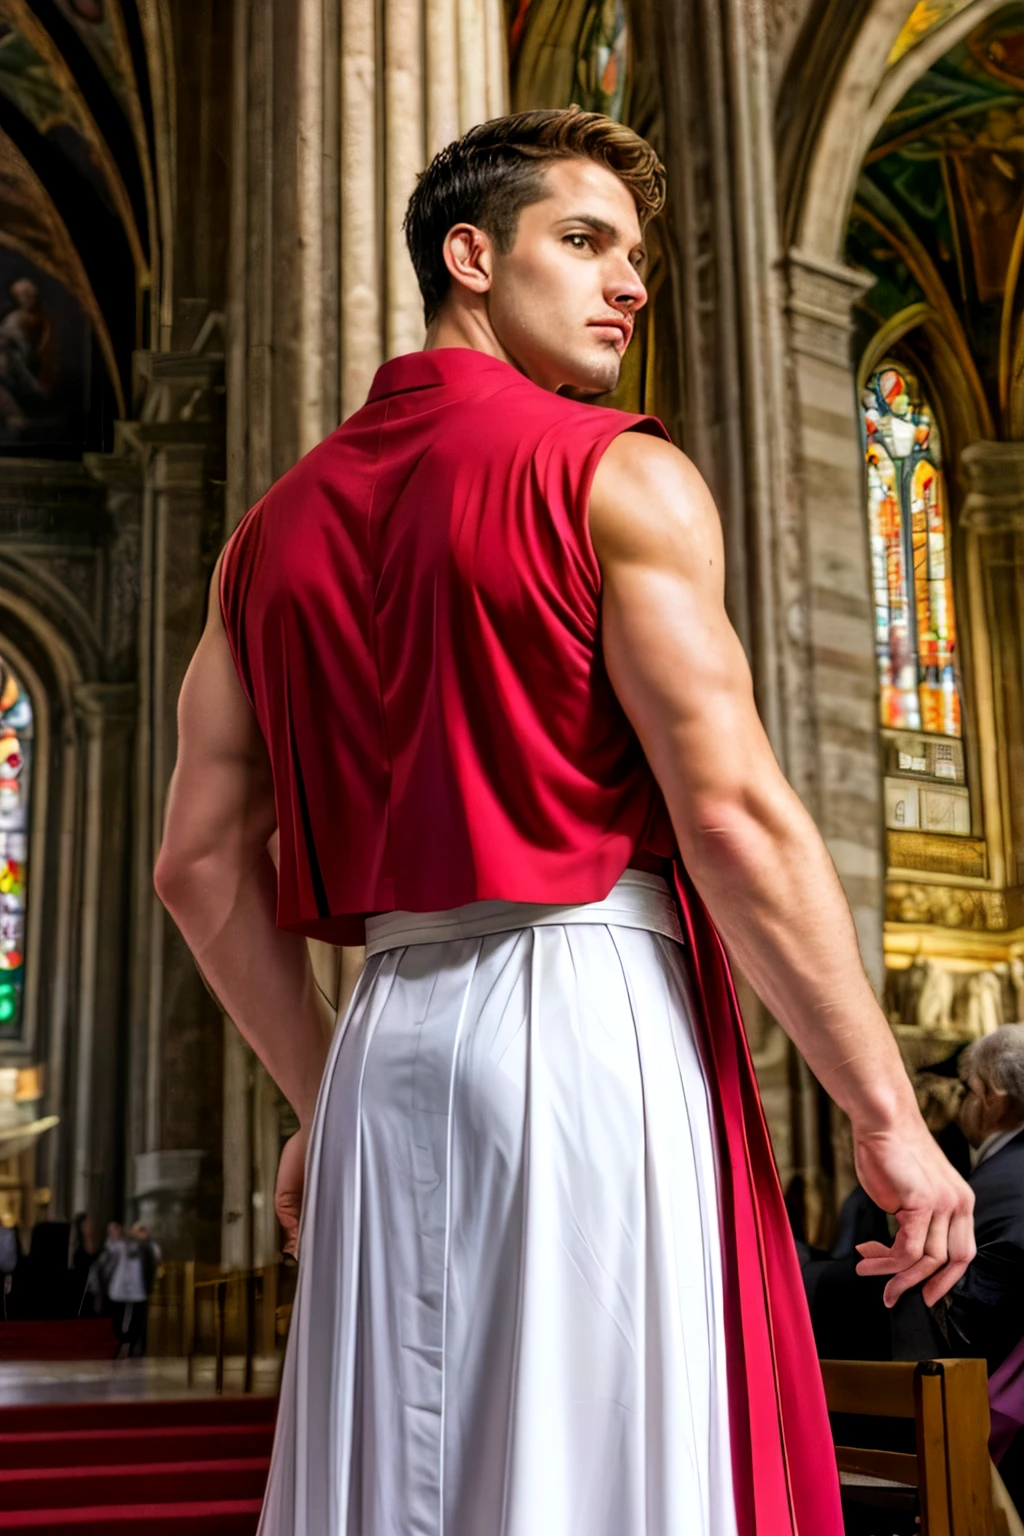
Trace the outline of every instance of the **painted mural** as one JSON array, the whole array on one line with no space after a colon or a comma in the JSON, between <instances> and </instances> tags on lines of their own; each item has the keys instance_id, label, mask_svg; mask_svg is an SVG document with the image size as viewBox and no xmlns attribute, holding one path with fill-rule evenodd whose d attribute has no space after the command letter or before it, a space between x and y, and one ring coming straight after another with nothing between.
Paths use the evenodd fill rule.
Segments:
<instances>
[{"instance_id":1,"label":"painted mural","mask_svg":"<svg viewBox=\"0 0 1024 1536\"><path fill-rule=\"evenodd\" d=\"M1024 3L1005 6L966 36L919 78L890 114L869 151L857 191L847 247L850 262L871 271L878 280L862 301L863 339L916 304L926 305L937 316L965 375L971 378L986 435L1019 436L1024 428L1024 390L1020 388L1024 350L1020 295L1024 249Z\"/></svg>"},{"instance_id":2,"label":"painted mural","mask_svg":"<svg viewBox=\"0 0 1024 1536\"><path fill-rule=\"evenodd\" d=\"M81 452L85 444L94 376L91 328L79 305L61 282L16 251L0 246L0 451L56 456Z\"/></svg>"}]
</instances>

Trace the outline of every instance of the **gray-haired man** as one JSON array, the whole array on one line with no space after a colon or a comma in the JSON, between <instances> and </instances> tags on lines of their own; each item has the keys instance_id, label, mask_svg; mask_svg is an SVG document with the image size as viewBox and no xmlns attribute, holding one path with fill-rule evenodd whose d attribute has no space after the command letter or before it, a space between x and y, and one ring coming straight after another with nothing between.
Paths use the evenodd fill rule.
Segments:
<instances>
[{"instance_id":1,"label":"gray-haired man","mask_svg":"<svg viewBox=\"0 0 1024 1536\"><path fill-rule=\"evenodd\" d=\"M1024 1335L1024 1181L1024 1023L1012 1023L968 1045L960 1057L959 1074L967 1088L956 1118L972 1149L972 1170L968 1178L975 1195L976 1257L950 1296L949 1319L968 1342L972 1354L985 1356L991 1373Z\"/></svg>"}]
</instances>

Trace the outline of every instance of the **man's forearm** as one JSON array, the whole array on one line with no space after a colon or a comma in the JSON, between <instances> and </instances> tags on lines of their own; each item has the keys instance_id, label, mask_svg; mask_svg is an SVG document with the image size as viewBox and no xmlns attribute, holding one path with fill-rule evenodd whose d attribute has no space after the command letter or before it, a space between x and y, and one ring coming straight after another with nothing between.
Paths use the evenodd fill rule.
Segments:
<instances>
[{"instance_id":1,"label":"man's forearm","mask_svg":"<svg viewBox=\"0 0 1024 1536\"><path fill-rule=\"evenodd\" d=\"M229 860L211 858L171 870L158 868L157 890L184 936L207 986L246 1039L305 1125L311 1120L333 1029L333 1011L316 985L305 939L275 927L276 875L270 856L262 851L247 868L235 868Z\"/></svg>"},{"instance_id":2,"label":"man's forearm","mask_svg":"<svg viewBox=\"0 0 1024 1536\"><path fill-rule=\"evenodd\" d=\"M744 975L799 1049L829 1094L858 1124L881 1127L916 1111L916 1101L896 1043L864 973L851 914L834 868L815 825L786 784L753 793L745 807L724 811L683 847L687 868Z\"/></svg>"}]
</instances>

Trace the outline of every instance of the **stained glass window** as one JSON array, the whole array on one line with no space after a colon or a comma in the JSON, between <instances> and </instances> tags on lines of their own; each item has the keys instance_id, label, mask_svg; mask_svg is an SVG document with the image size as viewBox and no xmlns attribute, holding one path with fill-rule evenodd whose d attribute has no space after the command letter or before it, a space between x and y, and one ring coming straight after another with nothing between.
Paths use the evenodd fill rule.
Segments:
<instances>
[{"instance_id":1,"label":"stained glass window","mask_svg":"<svg viewBox=\"0 0 1024 1536\"><path fill-rule=\"evenodd\" d=\"M0 657L0 1037L19 1033L23 997L29 820L32 769L33 713L30 699L17 673Z\"/></svg>"},{"instance_id":2,"label":"stained glass window","mask_svg":"<svg viewBox=\"0 0 1024 1536\"><path fill-rule=\"evenodd\" d=\"M956 630L952 590L948 511L938 430L932 412L921 400L915 379L904 370L889 366L873 374L863 396L868 482L868 502L877 658L881 691L881 724L886 727L956 737L961 735L961 710L955 672Z\"/></svg>"},{"instance_id":3,"label":"stained glass window","mask_svg":"<svg viewBox=\"0 0 1024 1536\"><path fill-rule=\"evenodd\" d=\"M587 110L600 112L618 120L622 120L627 89L629 35L625 0L593 0L585 15L577 47L576 78L573 101Z\"/></svg>"},{"instance_id":4,"label":"stained glass window","mask_svg":"<svg viewBox=\"0 0 1024 1536\"><path fill-rule=\"evenodd\" d=\"M890 68L930 33L967 7L971 0L919 0L904 25L890 53L886 67Z\"/></svg>"}]
</instances>

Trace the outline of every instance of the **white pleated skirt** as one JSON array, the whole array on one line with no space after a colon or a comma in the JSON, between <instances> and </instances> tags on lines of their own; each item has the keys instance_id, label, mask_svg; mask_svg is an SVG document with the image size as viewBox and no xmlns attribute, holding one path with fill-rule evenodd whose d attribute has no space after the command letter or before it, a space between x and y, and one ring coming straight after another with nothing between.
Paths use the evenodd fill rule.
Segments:
<instances>
[{"instance_id":1,"label":"white pleated skirt","mask_svg":"<svg viewBox=\"0 0 1024 1536\"><path fill-rule=\"evenodd\" d=\"M393 913L368 921L366 966L333 1045L311 1131L299 1247L299 1271L261 1536L737 1536L732 1492L714 1136L704 1073L695 1044L678 916L663 879L629 869L605 901L567 909L490 901L430 914Z\"/></svg>"}]
</instances>

